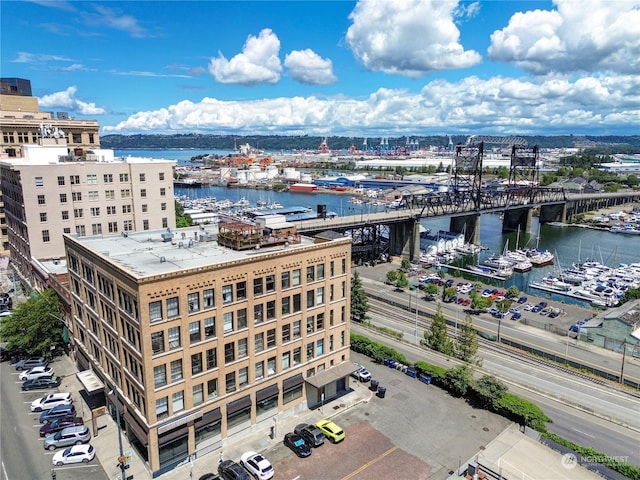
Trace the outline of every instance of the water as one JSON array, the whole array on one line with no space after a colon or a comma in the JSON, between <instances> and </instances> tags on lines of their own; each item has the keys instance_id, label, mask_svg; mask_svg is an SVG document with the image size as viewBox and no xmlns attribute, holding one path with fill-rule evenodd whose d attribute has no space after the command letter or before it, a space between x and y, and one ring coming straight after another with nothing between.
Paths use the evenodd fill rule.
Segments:
<instances>
[{"instance_id":1,"label":"water","mask_svg":"<svg viewBox=\"0 0 640 480\"><path fill-rule=\"evenodd\" d=\"M196 149L170 149L166 150L162 149L132 149L128 150L114 150L115 157L124 157L128 156L152 158L172 160L176 160L178 165L185 166L199 165L201 164L191 162L191 158L200 155L214 154L219 155L227 155L232 152L229 150L218 150Z\"/></svg>"}]
</instances>

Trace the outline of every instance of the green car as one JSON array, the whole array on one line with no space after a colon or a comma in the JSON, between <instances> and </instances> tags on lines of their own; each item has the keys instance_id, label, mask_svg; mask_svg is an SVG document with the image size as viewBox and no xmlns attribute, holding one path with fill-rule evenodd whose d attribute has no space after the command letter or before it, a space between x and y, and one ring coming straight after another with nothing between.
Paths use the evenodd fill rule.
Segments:
<instances>
[{"instance_id":1,"label":"green car","mask_svg":"<svg viewBox=\"0 0 640 480\"><path fill-rule=\"evenodd\" d=\"M345 433L343 429L333 422L325 419L320 421L315 424L327 438L333 443L337 443L342 441L345 437Z\"/></svg>"}]
</instances>

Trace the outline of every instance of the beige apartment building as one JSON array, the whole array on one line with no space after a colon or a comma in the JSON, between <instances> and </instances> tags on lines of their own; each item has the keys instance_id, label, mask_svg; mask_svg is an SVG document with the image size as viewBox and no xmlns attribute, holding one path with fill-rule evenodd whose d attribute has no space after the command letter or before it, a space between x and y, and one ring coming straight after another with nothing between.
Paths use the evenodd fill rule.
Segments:
<instances>
[{"instance_id":1,"label":"beige apartment building","mask_svg":"<svg viewBox=\"0 0 640 480\"><path fill-rule=\"evenodd\" d=\"M34 277L46 278L46 272L40 272L39 263L34 259L53 260L64 258L63 234L76 233L80 236L92 236L175 227L175 209L173 189L173 169L176 161L135 158L115 159L112 150L95 150L82 161L68 154L66 139L48 131L38 144L23 145L24 158L0 159L0 187L3 199L8 243L12 264L25 282L34 287Z\"/></svg>"},{"instance_id":2,"label":"beige apartment building","mask_svg":"<svg viewBox=\"0 0 640 480\"><path fill-rule=\"evenodd\" d=\"M65 236L77 361L81 370L91 369L106 388L95 393L106 398L112 416L116 407L112 388L117 385L125 434L147 462L154 476L168 471L194 454L201 456L221 448L230 437L249 432L274 433L279 419L305 408L313 408L347 390L350 375L356 368L349 360L351 239L330 231L312 238L297 235L291 223L268 229L240 222L221 225L133 232L125 236Z\"/></svg>"}]
</instances>

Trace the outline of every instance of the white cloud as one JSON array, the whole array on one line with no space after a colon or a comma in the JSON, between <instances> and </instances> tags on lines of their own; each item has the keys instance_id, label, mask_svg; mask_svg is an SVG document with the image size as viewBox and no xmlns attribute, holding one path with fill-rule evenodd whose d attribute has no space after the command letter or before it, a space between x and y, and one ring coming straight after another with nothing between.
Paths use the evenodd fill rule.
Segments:
<instances>
[{"instance_id":1,"label":"white cloud","mask_svg":"<svg viewBox=\"0 0 640 480\"><path fill-rule=\"evenodd\" d=\"M541 81L529 81L513 78L496 77L486 80L470 77L454 82L435 80L425 85L419 94L403 90L379 89L362 100L339 98L296 97L248 101L224 101L206 97L198 103L186 101L154 111L139 112L117 125L103 127L104 133L167 133L185 131L226 134L296 134L301 131L317 135L330 134L352 136L439 134L444 132L507 134L576 133L629 132L640 117L640 77L620 76L587 77L573 82L566 79L545 79Z\"/></svg>"},{"instance_id":2,"label":"white cloud","mask_svg":"<svg viewBox=\"0 0 640 480\"><path fill-rule=\"evenodd\" d=\"M316 85L327 85L337 82L337 77L333 74L332 67L332 61L329 59L323 59L311 49L296 50L289 53L285 58L284 65L288 69L292 79L301 83Z\"/></svg>"},{"instance_id":3,"label":"white cloud","mask_svg":"<svg viewBox=\"0 0 640 480\"><path fill-rule=\"evenodd\" d=\"M84 102L76 98L77 86L70 86L65 91L57 92L39 98L38 102L40 108L62 108L81 115L101 115L106 113L106 110L100 107L96 107L95 103L91 102L91 103Z\"/></svg>"},{"instance_id":4,"label":"white cloud","mask_svg":"<svg viewBox=\"0 0 640 480\"><path fill-rule=\"evenodd\" d=\"M82 16L84 22L89 25L109 28L126 32L132 37L137 38L142 38L150 36L149 32L142 26L136 18L131 15L123 14L116 9L109 8L99 5L93 5L97 13L84 12Z\"/></svg>"},{"instance_id":5,"label":"white cloud","mask_svg":"<svg viewBox=\"0 0 640 480\"><path fill-rule=\"evenodd\" d=\"M244 45L242 52L227 60L220 52L217 58L212 58L209 65L209 71L219 83L252 86L263 83L274 84L279 81L282 68L279 57L280 41L271 29L263 29L257 37L250 35Z\"/></svg>"},{"instance_id":6,"label":"white cloud","mask_svg":"<svg viewBox=\"0 0 640 480\"><path fill-rule=\"evenodd\" d=\"M360 0L349 17L353 22L346 33L346 39L355 56L369 70L415 77L434 71L471 67L481 62L480 54L472 50L465 50L460 41L460 33L453 20L458 2L454 0L406 0L400 1L378 0ZM470 13L476 10L470 5Z\"/></svg>"},{"instance_id":7,"label":"white cloud","mask_svg":"<svg viewBox=\"0 0 640 480\"><path fill-rule=\"evenodd\" d=\"M488 54L491 59L503 62L512 62L529 72L536 74L565 73L580 71L595 72L605 70L622 73L640 73L640 2L636 0L587 0L583 1L567 0L555 0L556 10L536 10L514 14L506 27L492 34Z\"/></svg>"},{"instance_id":8,"label":"white cloud","mask_svg":"<svg viewBox=\"0 0 640 480\"><path fill-rule=\"evenodd\" d=\"M32 64L43 63L54 61L69 62L73 60L65 56L52 54L42 54L26 52L17 52L15 59L11 62L18 63L28 63Z\"/></svg>"}]
</instances>

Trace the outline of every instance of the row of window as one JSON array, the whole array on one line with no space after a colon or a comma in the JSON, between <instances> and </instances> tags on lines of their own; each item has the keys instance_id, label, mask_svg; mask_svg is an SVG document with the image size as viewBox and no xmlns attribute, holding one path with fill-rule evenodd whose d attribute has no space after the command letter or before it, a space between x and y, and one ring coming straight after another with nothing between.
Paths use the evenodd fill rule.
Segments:
<instances>
[{"instance_id":1,"label":"row of window","mask_svg":"<svg viewBox=\"0 0 640 480\"><path fill-rule=\"evenodd\" d=\"M16 140L16 135L12 132L3 132L3 139L5 144L16 144L14 143L25 144L31 143L35 144L39 143L41 137L38 132L17 132L17 143ZM82 133L71 133L67 138L67 143L82 144ZM87 133L88 137L88 144L95 144L94 133Z\"/></svg>"},{"instance_id":2,"label":"row of window","mask_svg":"<svg viewBox=\"0 0 640 480\"><path fill-rule=\"evenodd\" d=\"M91 217L100 217L102 212L101 207L91 207L88 211ZM74 218L83 218L85 214L85 209L81 208L74 208L73 213ZM122 214L128 214L132 213L132 207L129 203L121 206ZM117 215L117 211L116 206L106 206L106 215ZM70 220L70 210L63 210L60 212L62 220ZM48 212L39 212L40 222L48 222ZM148 212L148 204L142 204L141 206L143 214ZM161 202L161 211L167 211L167 202Z\"/></svg>"},{"instance_id":3,"label":"row of window","mask_svg":"<svg viewBox=\"0 0 640 480\"><path fill-rule=\"evenodd\" d=\"M100 196L98 191L88 191L88 201L100 201ZM81 202L83 199L82 192L71 192L71 198L72 202ZM115 190L105 190L104 192L106 200L115 200ZM120 189L120 198L131 198L131 189ZM59 201L62 205L68 203L68 197L67 193L59 193ZM46 198L44 194L38 194L37 199L38 205L46 205ZM161 197L165 197L167 189L162 186L159 190ZM141 189L140 194L141 199L147 197L147 189ZM165 211L166 209L166 202L165 204Z\"/></svg>"},{"instance_id":4,"label":"row of window","mask_svg":"<svg viewBox=\"0 0 640 480\"><path fill-rule=\"evenodd\" d=\"M86 174L86 185L98 185L98 174ZM69 175L69 185L80 185L81 183L80 175ZM114 183L114 174L103 174L103 183ZM119 173L119 180L121 183L125 183L129 182L129 173ZM35 176L35 187L44 187L44 178L40 176ZM57 176L57 186L66 186L66 176ZM165 181L165 172L159 172L158 177L159 181ZM140 173L139 178L140 182L146 182L146 173Z\"/></svg>"},{"instance_id":5,"label":"row of window","mask_svg":"<svg viewBox=\"0 0 640 480\"><path fill-rule=\"evenodd\" d=\"M96 223L91 225L91 235L99 235L103 234L103 223ZM109 233L116 233L119 231L118 222L107 222L106 226ZM124 220L122 223L122 230L126 232L133 231L133 220ZM87 227L84 225L76 225L75 228L77 236L87 236ZM42 231L42 241L46 243L51 241L51 235L50 230L46 229ZM142 230L150 230L150 224L148 219L142 219ZM168 217L162 217L162 228L168 228ZM67 234L71 233L71 227L63 227L63 233Z\"/></svg>"}]
</instances>

